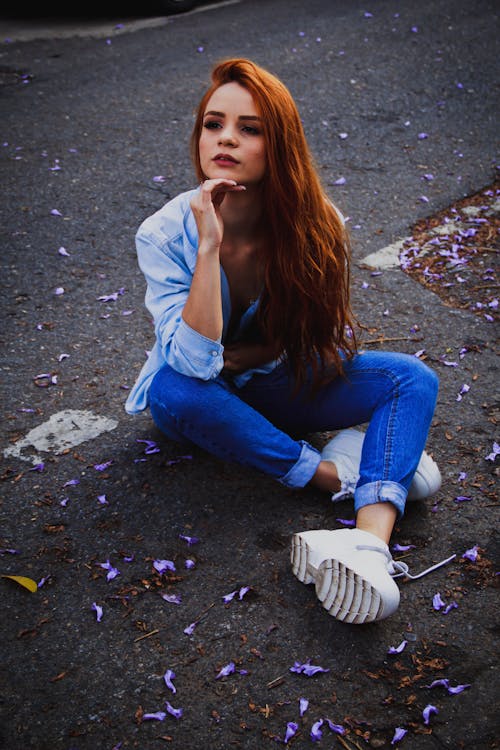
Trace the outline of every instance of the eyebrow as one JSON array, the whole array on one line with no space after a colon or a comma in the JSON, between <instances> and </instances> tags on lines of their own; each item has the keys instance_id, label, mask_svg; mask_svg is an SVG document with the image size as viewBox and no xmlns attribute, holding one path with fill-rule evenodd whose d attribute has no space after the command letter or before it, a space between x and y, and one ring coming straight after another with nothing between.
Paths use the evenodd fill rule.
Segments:
<instances>
[{"instance_id":1,"label":"eyebrow","mask_svg":"<svg viewBox=\"0 0 500 750\"><path fill-rule=\"evenodd\" d=\"M237 119L248 121L250 120L255 121L259 121L262 119L258 116L244 115L240 115ZM217 111L208 111L204 113L204 117L209 116L225 117L225 113Z\"/></svg>"}]
</instances>

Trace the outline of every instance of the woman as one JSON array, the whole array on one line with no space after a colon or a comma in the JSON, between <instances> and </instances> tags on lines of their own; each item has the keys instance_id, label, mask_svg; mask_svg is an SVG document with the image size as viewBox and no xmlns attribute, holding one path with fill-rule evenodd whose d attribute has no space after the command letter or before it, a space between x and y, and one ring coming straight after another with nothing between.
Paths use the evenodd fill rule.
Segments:
<instances>
[{"instance_id":1,"label":"woman","mask_svg":"<svg viewBox=\"0 0 500 750\"><path fill-rule=\"evenodd\" d=\"M231 59L215 66L210 87L200 102L192 136L192 155L201 186L177 197L142 223L136 237L139 263L147 281L146 304L155 321L156 343L125 405L130 414L148 407L158 427L171 439L188 439L217 456L255 467L291 487L313 486L333 494L333 500L354 493L357 529L301 532L293 537L292 565L295 575L305 583L315 582L318 597L326 609L341 621L362 622L384 618L397 608L400 594L392 576L402 568L392 561L387 545L396 519L403 514L407 494L423 498L439 489L439 469L423 451L437 395L437 376L414 357L390 353L357 353L349 301L349 242L342 218L325 194L314 167L296 107L288 90L276 77L246 59ZM342 430L321 452L293 436L326 430ZM368 422L367 434L347 428Z\"/></svg>"}]
</instances>

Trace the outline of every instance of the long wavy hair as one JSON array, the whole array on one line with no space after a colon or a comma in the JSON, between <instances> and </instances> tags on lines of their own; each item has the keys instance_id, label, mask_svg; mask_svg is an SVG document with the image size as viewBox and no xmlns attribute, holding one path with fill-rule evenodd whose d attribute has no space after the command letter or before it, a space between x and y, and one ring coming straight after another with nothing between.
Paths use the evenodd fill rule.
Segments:
<instances>
[{"instance_id":1,"label":"long wavy hair","mask_svg":"<svg viewBox=\"0 0 500 750\"><path fill-rule=\"evenodd\" d=\"M191 139L191 152L198 179L204 179L199 156L199 144L207 103L215 89L227 83L236 82L251 93L261 117L266 149L267 167L262 186L265 218L269 233L269 248L262 260L264 271L264 286L258 313L259 325L266 342L275 342L286 354L289 365L297 384L304 382L307 366L311 366L315 385L342 371L342 357L351 358L357 349L349 297L350 279L350 246L348 234L338 213L327 196L316 170L295 102L285 85L274 75L247 59L231 59L218 63L212 71L211 82L198 107Z\"/></svg>"}]
</instances>

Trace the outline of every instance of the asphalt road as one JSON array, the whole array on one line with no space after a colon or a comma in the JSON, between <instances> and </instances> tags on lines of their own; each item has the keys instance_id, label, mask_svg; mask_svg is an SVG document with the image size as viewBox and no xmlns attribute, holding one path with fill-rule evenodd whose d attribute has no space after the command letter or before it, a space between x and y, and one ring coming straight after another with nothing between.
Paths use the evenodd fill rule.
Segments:
<instances>
[{"instance_id":1,"label":"asphalt road","mask_svg":"<svg viewBox=\"0 0 500 750\"><path fill-rule=\"evenodd\" d=\"M5 750L262 749L284 740L289 722L298 726L289 746L308 748L314 723L327 718L346 731L341 736L323 722L321 748L497 749L498 643L498 489L493 444L497 440L495 323L487 316L444 304L433 291L395 267L375 276L362 259L411 233L413 224L494 183L498 163L498 9L493 0L335 0L244 0L155 23L145 16L96 34L4 41L0 50L2 213L2 477L0 573L29 576L39 584L36 594L2 578L0 744ZM443 487L433 502L413 504L395 532L393 542L411 548L398 554L417 572L456 552L456 560L427 577L401 585L401 607L390 620L363 627L344 626L326 615L313 595L291 575L288 560L291 533L307 528L338 527L354 517L350 502L334 506L317 491L291 491L248 469L217 461L195 448L165 441L147 416L127 417L122 404L152 341L151 323L143 306L144 282L135 260L134 233L142 219L195 182L187 151L193 111L215 60L232 55L250 56L282 77L296 98L324 183L353 228L353 294L366 345L421 353L441 377L440 396L428 446L442 469ZM326 670L311 677L289 669L308 660ZM177 570L158 573L154 561L172 560ZM450 609L432 606L437 592ZM175 694L163 676L172 669ZM462 555L478 547L475 563ZM164 720L140 718L160 710ZM310 701L300 717L299 698ZM165 706L184 709L179 719ZM427 724L422 711L434 705ZM232 662L235 671L218 676ZM310 437L319 446L325 435ZM238 592L228 604L222 596Z\"/></svg>"}]
</instances>

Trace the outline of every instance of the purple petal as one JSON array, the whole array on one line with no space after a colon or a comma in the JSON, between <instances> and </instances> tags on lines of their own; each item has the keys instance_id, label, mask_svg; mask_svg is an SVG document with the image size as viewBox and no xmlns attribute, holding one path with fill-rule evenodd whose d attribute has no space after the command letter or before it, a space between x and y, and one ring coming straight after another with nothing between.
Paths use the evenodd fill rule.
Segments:
<instances>
[{"instance_id":1,"label":"purple petal","mask_svg":"<svg viewBox=\"0 0 500 750\"><path fill-rule=\"evenodd\" d=\"M307 676L312 676L318 673L326 673L330 671L329 669L325 669L319 666L313 665L308 661L302 664L296 661L293 667L290 668L290 671L300 674L304 674Z\"/></svg>"},{"instance_id":2,"label":"purple petal","mask_svg":"<svg viewBox=\"0 0 500 750\"><path fill-rule=\"evenodd\" d=\"M471 685L469 684L461 684L454 687L449 686L447 689L449 694L458 694L471 687Z\"/></svg>"},{"instance_id":3,"label":"purple petal","mask_svg":"<svg viewBox=\"0 0 500 750\"><path fill-rule=\"evenodd\" d=\"M430 704L426 706L422 712L423 720L424 718L424 722L427 726L430 722L430 716L433 714L437 714L439 713L438 709L434 706Z\"/></svg>"},{"instance_id":4,"label":"purple petal","mask_svg":"<svg viewBox=\"0 0 500 750\"><path fill-rule=\"evenodd\" d=\"M155 441L144 439L136 439L136 442L140 443L144 443L146 446L144 453L148 455L154 454L160 452L160 449Z\"/></svg>"},{"instance_id":5,"label":"purple petal","mask_svg":"<svg viewBox=\"0 0 500 750\"><path fill-rule=\"evenodd\" d=\"M165 601L178 605L180 604L182 600L180 596L176 594L168 594L164 593L160 595Z\"/></svg>"},{"instance_id":6,"label":"purple petal","mask_svg":"<svg viewBox=\"0 0 500 750\"><path fill-rule=\"evenodd\" d=\"M237 592L236 590L227 594L222 597L224 602L225 603L229 603L235 596Z\"/></svg>"},{"instance_id":7,"label":"purple petal","mask_svg":"<svg viewBox=\"0 0 500 750\"><path fill-rule=\"evenodd\" d=\"M112 566L108 560L104 563L99 563L99 566L104 569L108 571L106 578L108 582L120 575L120 571Z\"/></svg>"},{"instance_id":8,"label":"purple petal","mask_svg":"<svg viewBox=\"0 0 500 750\"><path fill-rule=\"evenodd\" d=\"M108 461L100 464L96 464L94 465L94 469L98 471L103 471L107 469L107 468L113 464L112 459Z\"/></svg>"},{"instance_id":9,"label":"purple petal","mask_svg":"<svg viewBox=\"0 0 500 750\"><path fill-rule=\"evenodd\" d=\"M102 505L104 505L108 504L105 493L97 497L98 502Z\"/></svg>"},{"instance_id":10,"label":"purple petal","mask_svg":"<svg viewBox=\"0 0 500 750\"><path fill-rule=\"evenodd\" d=\"M446 606L444 601L443 601L439 592L433 596L433 609L437 611Z\"/></svg>"},{"instance_id":11,"label":"purple petal","mask_svg":"<svg viewBox=\"0 0 500 750\"><path fill-rule=\"evenodd\" d=\"M298 729L298 724L294 722L290 722L287 724L287 728L285 736L284 743L287 744L290 739L297 733Z\"/></svg>"},{"instance_id":12,"label":"purple petal","mask_svg":"<svg viewBox=\"0 0 500 750\"><path fill-rule=\"evenodd\" d=\"M396 544L392 546L392 550L398 552L402 552L407 551L411 549L416 548L415 545L410 544L408 545L404 545Z\"/></svg>"},{"instance_id":13,"label":"purple petal","mask_svg":"<svg viewBox=\"0 0 500 750\"><path fill-rule=\"evenodd\" d=\"M249 590L250 592L250 588L249 586L245 586L245 587L240 588L238 596L239 596L239 600L241 601L242 599Z\"/></svg>"},{"instance_id":14,"label":"purple petal","mask_svg":"<svg viewBox=\"0 0 500 750\"><path fill-rule=\"evenodd\" d=\"M500 454L500 445L494 441L493 445L493 449L491 453L485 457L485 460L489 460L494 462L496 458L496 456Z\"/></svg>"},{"instance_id":15,"label":"purple petal","mask_svg":"<svg viewBox=\"0 0 500 750\"><path fill-rule=\"evenodd\" d=\"M336 724L331 721L331 720L327 718L325 720L329 727L331 731L337 734L341 735L345 734L345 728L341 725Z\"/></svg>"},{"instance_id":16,"label":"purple petal","mask_svg":"<svg viewBox=\"0 0 500 750\"><path fill-rule=\"evenodd\" d=\"M185 568L188 569L193 569L195 566L195 561L194 561L191 559L186 559L185 562Z\"/></svg>"},{"instance_id":17,"label":"purple petal","mask_svg":"<svg viewBox=\"0 0 500 750\"><path fill-rule=\"evenodd\" d=\"M432 682L431 684L423 686L423 687L427 688L442 687L448 688L449 686L449 680L446 678L440 678L442 679L437 679Z\"/></svg>"},{"instance_id":18,"label":"purple petal","mask_svg":"<svg viewBox=\"0 0 500 750\"><path fill-rule=\"evenodd\" d=\"M319 719L319 720L315 722L311 728L310 735L312 741L320 741L324 733L320 730L324 722L323 719Z\"/></svg>"},{"instance_id":19,"label":"purple petal","mask_svg":"<svg viewBox=\"0 0 500 750\"><path fill-rule=\"evenodd\" d=\"M477 561L478 553L478 546L476 545L471 548L467 550L466 551L461 557L467 559L472 562L476 562Z\"/></svg>"},{"instance_id":20,"label":"purple petal","mask_svg":"<svg viewBox=\"0 0 500 750\"><path fill-rule=\"evenodd\" d=\"M181 708L176 709L168 702L170 701L166 701L165 704L166 709L169 714L173 716L177 719L181 718L183 713L183 709Z\"/></svg>"},{"instance_id":21,"label":"purple petal","mask_svg":"<svg viewBox=\"0 0 500 750\"><path fill-rule=\"evenodd\" d=\"M69 486L74 486L79 484L81 480L77 479L73 479L68 481L64 484L63 483L63 488Z\"/></svg>"},{"instance_id":22,"label":"purple petal","mask_svg":"<svg viewBox=\"0 0 500 750\"><path fill-rule=\"evenodd\" d=\"M197 620L185 628L183 632L187 635L191 635L198 624Z\"/></svg>"},{"instance_id":23,"label":"purple petal","mask_svg":"<svg viewBox=\"0 0 500 750\"><path fill-rule=\"evenodd\" d=\"M355 527L356 521L354 520L348 519L336 518L336 521L343 525L347 527Z\"/></svg>"},{"instance_id":24,"label":"purple petal","mask_svg":"<svg viewBox=\"0 0 500 750\"><path fill-rule=\"evenodd\" d=\"M162 721L165 719L167 714L165 712L157 711L159 712L151 713L147 713L143 714L142 719L144 721L151 720L155 720Z\"/></svg>"},{"instance_id":25,"label":"purple petal","mask_svg":"<svg viewBox=\"0 0 500 750\"><path fill-rule=\"evenodd\" d=\"M395 744L404 738L407 733L408 730L405 729L401 727L397 727L394 734L393 738L391 742L391 746Z\"/></svg>"},{"instance_id":26,"label":"purple petal","mask_svg":"<svg viewBox=\"0 0 500 750\"><path fill-rule=\"evenodd\" d=\"M91 609L96 612L96 618L97 622L101 622L103 614L103 608L94 602L92 605Z\"/></svg>"},{"instance_id":27,"label":"purple petal","mask_svg":"<svg viewBox=\"0 0 500 750\"><path fill-rule=\"evenodd\" d=\"M463 502L467 502L472 501L472 497L460 495L454 498L454 502L458 504Z\"/></svg>"},{"instance_id":28,"label":"purple petal","mask_svg":"<svg viewBox=\"0 0 500 750\"><path fill-rule=\"evenodd\" d=\"M301 697L299 700L299 712L301 717L304 715L308 708L309 704L309 703L308 699Z\"/></svg>"},{"instance_id":29,"label":"purple petal","mask_svg":"<svg viewBox=\"0 0 500 750\"><path fill-rule=\"evenodd\" d=\"M200 541L199 538L195 537L188 536L180 534L179 538L187 542L188 546L194 545Z\"/></svg>"},{"instance_id":30,"label":"purple petal","mask_svg":"<svg viewBox=\"0 0 500 750\"><path fill-rule=\"evenodd\" d=\"M407 640L403 640L397 647L393 647L391 646L388 650L387 654L398 654L402 652L405 648L408 642Z\"/></svg>"},{"instance_id":31,"label":"purple petal","mask_svg":"<svg viewBox=\"0 0 500 750\"><path fill-rule=\"evenodd\" d=\"M458 606L457 602L453 601L451 603L447 605L443 611L443 614L446 615L452 610L458 608Z\"/></svg>"},{"instance_id":32,"label":"purple petal","mask_svg":"<svg viewBox=\"0 0 500 750\"><path fill-rule=\"evenodd\" d=\"M219 679L235 672L235 666L234 662L231 661L220 670L215 679Z\"/></svg>"},{"instance_id":33,"label":"purple petal","mask_svg":"<svg viewBox=\"0 0 500 750\"><path fill-rule=\"evenodd\" d=\"M169 570L175 572L176 568L174 562L170 560L161 560L157 559L153 561L153 566L158 573L162 574Z\"/></svg>"},{"instance_id":34,"label":"purple petal","mask_svg":"<svg viewBox=\"0 0 500 750\"><path fill-rule=\"evenodd\" d=\"M164 680L166 685L174 694L177 692L175 687L173 684L172 680L175 679L175 674L172 670L168 669L165 673L164 676Z\"/></svg>"}]
</instances>

